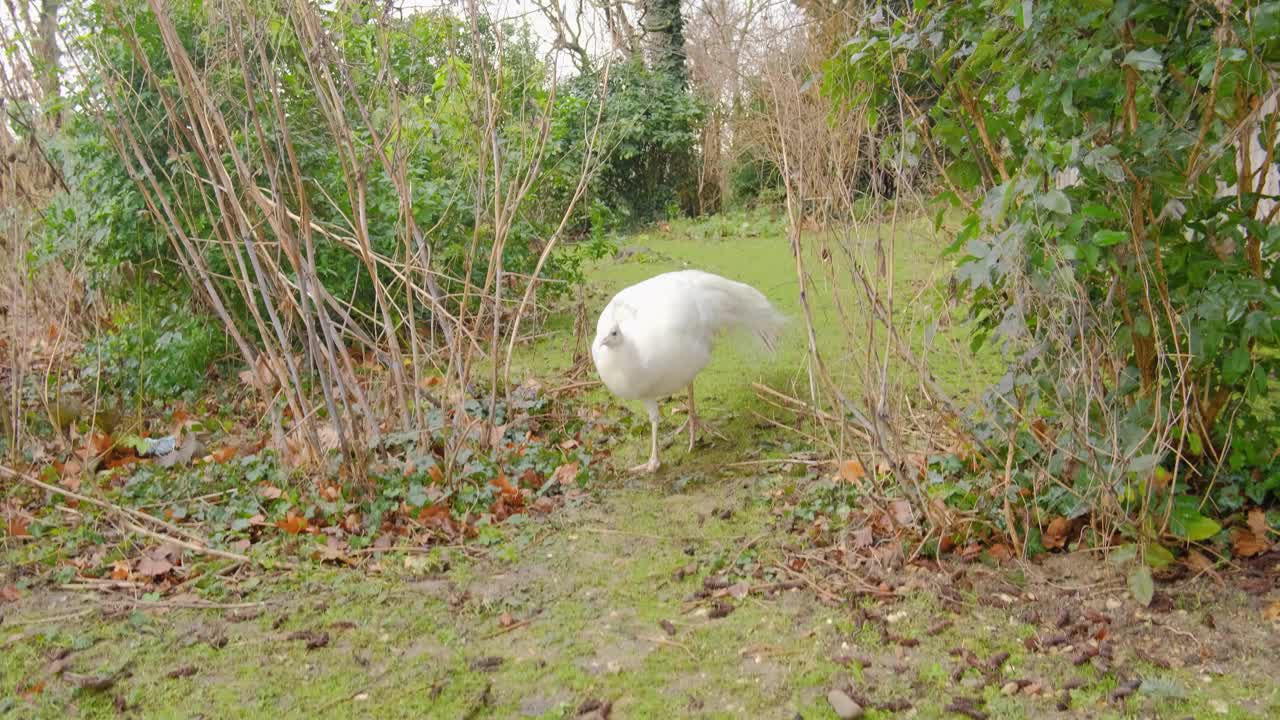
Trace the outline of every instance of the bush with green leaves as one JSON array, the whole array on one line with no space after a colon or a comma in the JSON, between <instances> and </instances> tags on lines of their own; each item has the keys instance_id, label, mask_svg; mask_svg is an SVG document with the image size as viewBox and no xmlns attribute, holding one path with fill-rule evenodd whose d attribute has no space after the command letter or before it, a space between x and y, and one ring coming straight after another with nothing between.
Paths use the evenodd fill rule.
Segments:
<instances>
[{"instance_id":1,"label":"bush with green leaves","mask_svg":"<svg viewBox=\"0 0 1280 720\"><path fill-rule=\"evenodd\" d=\"M696 97L679 81L662 72L647 67L639 57L614 64L607 69L607 83L601 100L600 74L580 75L570 81L564 91L570 98L561 104L555 127L560 161L575 167L586 148L598 115L603 124L597 137L597 152L604 152L603 165L592 180L592 197L611 210L619 227L669 218L673 210L690 213L696 209L696 155L704 109Z\"/></svg>"},{"instance_id":2,"label":"bush with green leaves","mask_svg":"<svg viewBox=\"0 0 1280 720\"><path fill-rule=\"evenodd\" d=\"M491 212L477 205L479 176L492 170L481 165L483 139L475 115L482 90L476 77L481 65L498 91L498 128L505 173L516 176L539 161L533 150L538 112L549 103L550 88L536 44L526 27L479 20L482 54L473 46L469 24L447 12L420 12L380 19L357 7L319 9L348 85L349 107L343 108L354 140L370 148L368 162L375 163L374 136L395 133L402 146L415 149L406 155L414 224L421 229L447 296L465 279L483 284L494 236ZM158 227L120 152L138 152L169 174L159 183L164 201L179 210L184 232L198 241L216 237L222 209L195 201L192 183L213 183L212 177L193 177L173 160L193 153L189 139L173 133L161 88L172 86L174 72L155 16L138 0L87 0L68 7L69 25L80 29L82 72L69 87L67 124L51 146L71 189L53 200L46 228L50 255L81 257L108 289L121 263L143 268L177 289L188 286L178 256ZM365 193L352 193L343 164L308 74L308 55L281 6L258 5L254 11L274 17L266 36L256 39L271 56L272 79L252 77L258 67L244 58L219 63L210 58L229 46L227 35L238 31L217 6L185 0L166 4L166 10L212 98L235 131L231 140L240 153L263 172L285 172L286 140L304 182L299 197L286 198L291 208L306 206L315 225L341 235L354 235L357 218L373 252L394 259L404 254L404 211L399 193L385 173L370 173ZM539 176L507 236L502 264L508 273L530 274L545 240L557 228L580 169L571 162L543 162ZM320 232L315 237L316 272L331 294L353 304L357 317L372 316L375 290L363 277L360 256ZM205 261L214 275L230 279L242 271L224 243L204 243ZM282 124L266 93L246 93L245 82L276 86L286 123ZM542 275L563 280L574 271L555 253ZM122 149L122 137L112 130L127 124L146 146ZM263 157L261 137L266 137L279 157ZM380 279L389 287L398 281L388 269L379 268ZM555 293L564 284L547 282L542 288ZM261 242L271 242L270 229L263 224ZM252 308L232 307L232 311L246 316Z\"/></svg>"},{"instance_id":3,"label":"bush with green leaves","mask_svg":"<svg viewBox=\"0 0 1280 720\"><path fill-rule=\"evenodd\" d=\"M1256 130L1264 152L1242 161L1250 171L1275 160L1278 114L1264 112L1280 72L1280 2L1191 3L1160 0L1008 1L964 0L950 3L916 3L913 11L872 21L828 64L825 85L834 102L861 104L889 121L893 156L937 169L941 199L961 210L957 275L980 329L974 344L1000 343L1010 361L1010 373L987 398L991 482L1007 479L1005 456L1013 444L1017 478L1051 478L1056 489L1038 494L1050 511L1070 516L1118 508L1130 537L1208 540L1203 514L1222 516L1249 501L1263 504L1280 500L1280 419L1276 411L1280 349L1280 229L1260 208L1269 199L1236 153Z\"/></svg>"},{"instance_id":4,"label":"bush with green leaves","mask_svg":"<svg viewBox=\"0 0 1280 720\"><path fill-rule=\"evenodd\" d=\"M179 400L191 401L203 389L211 371L232 351L221 327L188 310L185 298L159 295L122 306L113 316L109 325L85 343L77 358L80 369L79 385L84 393L114 395L131 405L157 400L167 404Z\"/></svg>"}]
</instances>

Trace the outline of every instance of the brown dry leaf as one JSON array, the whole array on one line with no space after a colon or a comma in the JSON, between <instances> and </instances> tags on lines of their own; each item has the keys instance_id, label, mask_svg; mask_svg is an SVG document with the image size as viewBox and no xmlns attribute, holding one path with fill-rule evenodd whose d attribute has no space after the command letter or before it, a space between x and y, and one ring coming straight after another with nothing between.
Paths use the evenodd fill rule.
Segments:
<instances>
[{"instance_id":1,"label":"brown dry leaf","mask_svg":"<svg viewBox=\"0 0 1280 720\"><path fill-rule=\"evenodd\" d=\"M1194 548L1188 551L1187 555L1184 559L1184 563L1192 572L1201 573L1207 572L1213 569L1214 564L1205 554Z\"/></svg>"},{"instance_id":2,"label":"brown dry leaf","mask_svg":"<svg viewBox=\"0 0 1280 720\"><path fill-rule=\"evenodd\" d=\"M334 537L329 537L324 545L319 547L314 557L319 561L342 562L350 562L347 553L349 549L346 544Z\"/></svg>"},{"instance_id":3,"label":"brown dry leaf","mask_svg":"<svg viewBox=\"0 0 1280 720\"><path fill-rule=\"evenodd\" d=\"M29 526L29 521L24 516L14 514L9 517L7 525L7 535L10 537L30 537Z\"/></svg>"},{"instance_id":4,"label":"brown dry leaf","mask_svg":"<svg viewBox=\"0 0 1280 720\"><path fill-rule=\"evenodd\" d=\"M53 463L55 469L59 475L59 485L65 487L74 492L78 491L81 486L81 477L82 463L74 458L64 463L58 462Z\"/></svg>"},{"instance_id":5,"label":"brown dry leaf","mask_svg":"<svg viewBox=\"0 0 1280 720\"><path fill-rule=\"evenodd\" d=\"M101 456L107 454L112 448L114 443L110 435L99 431L94 431L88 439L86 447L89 457Z\"/></svg>"},{"instance_id":6,"label":"brown dry leaf","mask_svg":"<svg viewBox=\"0 0 1280 720\"><path fill-rule=\"evenodd\" d=\"M1236 527L1231 530L1230 535L1234 554L1240 557L1253 557L1269 550L1269 544L1264 540L1258 538L1252 530Z\"/></svg>"},{"instance_id":7,"label":"brown dry leaf","mask_svg":"<svg viewBox=\"0 0 1280 720\"><path fill-rule=\"evenodd\" d=\"M1002 543L997 543L988 548L988 552L991 557L998 561L1003 561L1011 559L1013 555L1011 548L1007 545Z\"/></svg>"},{"instance_id":8,"label":"brown dry leaf","mask_svg":"<svg viewBox=\"0 0 1280 720\"><path fill-rule=\"evenodd\" d=\"M15 585L10 584L0 587L0 602L5 602L9 603L16 602L20 599L20 594Z\"/></svg>"},{"instance_id":9,"label":"brown dry leaf","mask_svg":"<svg viewBox=\"0 0 1280 720\"><path fill-rule=\"evenodd\" d=\"M523 503L523 498L521 494L507 479L504 474L501 474L491 480L490 484L498 488L500 492L501 499L510 504L518 505Z\"/></svg>"},{"instance_id":10,"label":"brown dry leaf","mask_svg":"<svg viewBox=\"0 0 1280 720\"><path fill-rule=\"evenodd\" d=\"M340 448L339 436L337 430L333 424L325 424L317 430L316 435L321 453L326 455L331 452L336 451Z\"/></svg>"},{"instance_id":11,"label":"brown dry leaf","mask_svg":"<svg viewBox=\"0 0 1280 720\"><path fill-rule=\"evenodd\" d=\"M1037 441L1042 445L1048 446L1050 439L1049 432L1049 428L1046 422L1042 418L1038 418L1030 424L1030 430Z\"/></svg>"},{"instance_id":12,"label":"brown dry leaf","mask_svg":"<svg viewBox=\"0 0 1280 720\"><path fill-rule=\"evenodd\" d=\"M148 577L155 578L166 574L173 569L173 565L168 560L161 557L144 556L138 563L137 572L141 575Z\"/></svg>"},{"instance_id":13,"label":"brown dry leaf","mask_svg":"<svg viewBox=\"0 0 1280 720\"><path fill-rule=\"evenodd\" d=\"M433 465L428 468L428 474L434 484L442 484L444 480L443 474L438 465Z\"/></svg>"},{"instance_id":14,"label":"brown dry leaf","mask_svg":"<svg viewBox=\"0 0 1280 720\"><path fill-rule=\"evenodd\" d=\"M1064 547L1066 543L1066 539L1070 524L1066 518L1058 516L1054 518L1050 523L1043 536L1042 541L1045 548L1050 550L1057 549Z\"/></svg>"},{"instance_id":15,"label":"brown dry leaf","mask_svg":"<svg viewBox=\"0 0 1280 720\"><path fill-rule=\"evenodd\" d=\"M576 480L579 470L579 463L573 462L558 467L554 472L552 476L552 481L559 484L563 487L568 486Z\"/></svg>"},{"instance_id":16,"label":"brown dry leaf","mask_svg":"<svg viewBox=\"0 0 1280 720\"><path fill-rule=\"evenodd\" d=\"M304 531L308 528L308 522L305 517L294 515L291 512L286 518L276 522L276 526L289 534L294 535L298 534Z\"/></svg>"},{"instance_id":17,"label":"brown dry leaf","mask_svg":"<svg viewBox=\"0 0 1280 720\"><path fill-rule=\"evenodd\" d=\"M211 453L210 457L211 461L217 464L224 464L237 456L238 450L235 446L226 446Z\"/></svg>"},{"instance_id":18,"label":"brown dry leaf","mask_svg":"<svg viewBox=\"0 0 1280 720\"><path fill-rule=\"evenodd\" d=\"M864 526L852 532L852 547L855 549L860 549L868 547L873 543L873 532L871 528Z\"/></svg>"},{"instance_id":19,"label":"brown dry leaf","mask_svg":"<svg viewBox=\"0 0 1280 720\"><path fill-rule=\"evenodd\" d=\"M503 611L498 618L498 625L502 628L508 628L516 624L517 622L513 616L508 612Z\"/></svg>"},{"instance_id":20,"label":"brown dry leaf","mask_svg":"<svg viewBox=\"0 0 1280 720\"><path fill-rule=\"evenodd\" d=\"M280 498L283 494L283 491L279 488L269 484L263 484L258 487L258 494L265 499L271 500Z\"/></svg>"},{"instance_id":21,"label":"brown dry leaf","mask_svg":"<svg viewBox=\"0 0 1280 720\"><path fill-rule=\"evenodd\" d=\"M130 575L130 567L127 561L120 560L115 562L112 567L111 578L118 581L124 581L128 579Z\"/></svg>"},{"instance_id":22,"label":"brown dry leaf","mask_svg":"<svg viewBox=\"0 0 1280 720\"><path fill-rule=\"evenodd\" d=\"M750 587L748 583L743 580L728 587L726 591L728 595L740 600L746 597L750 591Z\"/></svg>"},{"instance_id":23,"label":"brown dry leaf","mask_svg":"<svg viewBox=\"0 0 1280 720\"><path fill-rule=\"evenodd\" d=\"M1255 508L1248 513L1247 522L1249 528L1257 538L1265 543L1268 543L1268 536L1270 529L1265 512L1260 508Z\"/></svg>"},{"instance_id":24,"label":"brown dry leaf","mask_svg":"<svg viewBox=\"0 0 1280 720\"><path fill-rule=\"evenodd\" d=\"M914 523L914 515L910 503L905 500L897 500L890 503L889 508L895 522L900 525L910 525Z\"/></svg>"},{"instance_id":25,"label":"brown dry leaf","mask_svg":"<svg viewBox=\"0 0 1280 720\"><path fill-rule=\"evenodd\" d=\"M840 467L840 478L846 482L852 483L856 483L865 478L867 474L865 468L859 460L855 459L851 459L842 463Z\"/></svg>"},{"instance_id":26,"label":"brown dry leaf","mask_svg":"<svg viewBox=\"0 0 1280 720\"><path fill-rule=\"evenodd\" d=\"M1265 619L1271 622L1280 622L1280 600L1276 600L1263 610L1263 615Z\"/></svg>"}]
</instances>

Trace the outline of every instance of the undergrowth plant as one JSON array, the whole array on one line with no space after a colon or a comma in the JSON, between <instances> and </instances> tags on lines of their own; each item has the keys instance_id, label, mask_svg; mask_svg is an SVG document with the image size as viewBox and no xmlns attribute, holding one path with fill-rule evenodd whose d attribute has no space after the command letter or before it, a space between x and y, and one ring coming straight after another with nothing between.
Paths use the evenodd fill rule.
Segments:
<instances>
[{"instance_id":1,"label":"undergrowth plant","mask_svg":"<svg viewBox=\"0 0 1280 720\"><path fill-rule=\"evenodd\" d=\"M1073 2L973 1L924 4L873 14L826 67L825 89L834 104L866 108L899 162L935 170L940 200L962 214L955 237L956 279L980 328L973 345L997 344L1010 362L1009 374L990 391L971 437L979 475L996 499L993 518L1024 550L1057 517L1101 524L1104 538L1122 537L1154 566L1168 562L1168 541L1228 544L1223 522L1248 503L1271 504L1280 499L1280 424L1275 401L1280 358L1280 229L1276 221L1277 74L1280 69L1280 2L1194 3L1136 0Z\"/></svg>"}]
</instances>

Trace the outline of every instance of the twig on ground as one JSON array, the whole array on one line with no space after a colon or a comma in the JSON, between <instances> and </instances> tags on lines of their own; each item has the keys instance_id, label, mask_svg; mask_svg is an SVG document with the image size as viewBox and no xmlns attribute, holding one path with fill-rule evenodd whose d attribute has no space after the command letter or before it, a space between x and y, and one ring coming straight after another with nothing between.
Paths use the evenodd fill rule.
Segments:
<instances>
[{"instance_id":1,"label":"twig on ground","mask_svg":"<svg viewBox=\"0 0 1280 720\"><path fill-rule=\"evenodd\" d=\"M252 559L244 555L209 547L207 541L197 535L161 519L145 513L49 484L4 466L0 466L0 476L7 477L50 493L60 494L103 509L120 517L124 522L125 527L134 532L168 543L174 544L199 554L218 557L244 563L253 563ZM167 534L145 528L132 521L135 520L151 523L170 532ZM278 565L288 570L297 566L292 563L281 561Z\"/></svg>"}]
</instances>

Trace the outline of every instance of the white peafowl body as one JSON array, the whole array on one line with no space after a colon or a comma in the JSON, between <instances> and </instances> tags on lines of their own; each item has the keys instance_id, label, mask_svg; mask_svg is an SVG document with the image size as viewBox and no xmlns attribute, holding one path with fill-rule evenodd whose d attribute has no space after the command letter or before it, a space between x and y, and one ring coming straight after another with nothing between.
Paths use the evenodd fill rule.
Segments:
<instances>
[{"instance_id":1,"label":"white peafowl body","mask_svg":"<svg viewBox=\"0 0 1280 720\"><path fill-rule=\"evenodd\" d=\"M710 359L715 339L724 331L746 330L772 353L785 320L762 293L748 285L702 271L688 270L664 273L624 289L612 298L598 320L596 337L592 346L592 359L603 382L612 393L623 399L644 401L651 424L651 451L649 461L632 469L650 473L659 467L657 452L658 400L687 387L689 391L689 414L684 424L689 428L689 450L694 446L698 422L693 402L693 381Z\"/></svg>"}]
</instances>

